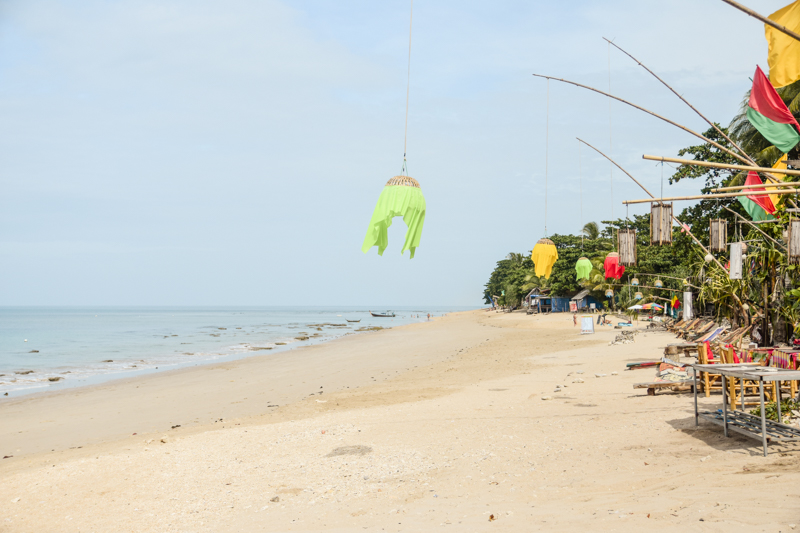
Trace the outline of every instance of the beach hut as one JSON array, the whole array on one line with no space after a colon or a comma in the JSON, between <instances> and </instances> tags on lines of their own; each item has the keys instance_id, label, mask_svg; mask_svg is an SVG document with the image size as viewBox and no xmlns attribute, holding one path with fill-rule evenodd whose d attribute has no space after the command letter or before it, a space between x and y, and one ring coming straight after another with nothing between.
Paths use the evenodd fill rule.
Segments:
<instances>
[{"instance_id":1,"label":"beach hut","mask_svg":"<svg viewBox=\"0 0 800 533\"><path fill-rule=\"evenodd\" d=\"M590 295L590 291L588 289L584 289L572 297L570 300L576 302L578 310L586 310L591 309L592 303L596 309L600 303L594 298Z\"/></svg>"}]
</instances>

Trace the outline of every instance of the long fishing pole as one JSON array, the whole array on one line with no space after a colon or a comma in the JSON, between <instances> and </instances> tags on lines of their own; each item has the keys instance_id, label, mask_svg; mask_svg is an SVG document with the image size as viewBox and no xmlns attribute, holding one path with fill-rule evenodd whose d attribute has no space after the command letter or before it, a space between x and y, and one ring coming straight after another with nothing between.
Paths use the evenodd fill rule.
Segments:
<instances>
[{"instance_id":1,"label":"long fishing pole","mask_svg":"<svg viewBox=\"0 0 800 533\"><path fill-rule=\"evenodd\" d=\"M568 80L539 74L533 74L533 76L554 80L569 84L595 92L616 100L642 111L683 130L699 138L745 163L751 164L751 161L697 132L672 120L640 106L618 97L592 87ZM776 182L781 181L771 176L766 176Z\"/></svg>"}]
</instances>

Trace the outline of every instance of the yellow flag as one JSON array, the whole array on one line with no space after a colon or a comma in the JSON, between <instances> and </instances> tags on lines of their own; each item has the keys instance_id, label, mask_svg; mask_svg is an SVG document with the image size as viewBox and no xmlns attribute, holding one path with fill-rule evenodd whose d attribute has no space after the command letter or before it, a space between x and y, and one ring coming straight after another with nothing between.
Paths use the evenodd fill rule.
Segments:
<instances>
[{"instance_id":1,"label":"yellow flag","mask_svg":"<svg viewBox=\"0 0 800 533\"><path fill-rule=\"evenodd\" d=\"M778 169L786 169L787 167L788 154L784 154L771 168ZM777 206L778 201L781 197L780 195L770 194L769 197L772 202L773 206ZM779 187L766 187L766 190L771 191L779 189ZM780 181L786 181L786 177L782 177Z\"/></svg>"},{"instance_id":2,"label":"yellow flag","mask_svg":"<svg viewBox=\"0 0 800 533\"><path fill-rule=\"evenodd\" d=\"M790 84L800 79L800 42L786 34L770 26L765 25L765 34L769 49L768 53L769 77L774 87L782 87ZM800 0L798 0L772 14L768 17L775 22L795 32L800 33Z\"/></svg>"}]
</instances>

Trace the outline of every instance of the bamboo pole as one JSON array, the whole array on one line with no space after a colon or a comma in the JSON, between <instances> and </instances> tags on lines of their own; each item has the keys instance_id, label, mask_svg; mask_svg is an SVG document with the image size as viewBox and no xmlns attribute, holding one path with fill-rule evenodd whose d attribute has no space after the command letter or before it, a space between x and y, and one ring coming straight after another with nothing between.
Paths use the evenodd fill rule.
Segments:
<instances>
[{"instance_id":1,"label":"bamboo pole","mask_svg":"<svg viewBox=\"0 0 800 533\"><path fill-rule=\"evenodd\" d=\"M741 4L732 0L721 0L724 2L758 20L759 20L765 24L771 26L797 40L800 41L800 35L782 25L781 25L766 17Z\"/></svg>"},{"instance_id":2,"label":"bamboo pole","mask_svg":"<svg viewBox=\"0 0 800 533\"><path fill-rule=\"evenodd\" d=\"M724 187L715 188L711 189L711 192L718 192L733 191L749 189L754 189L768 187L772 188L781 187L796 187L800 186L800 182L783 182L779 184L761 184L747 185Z\"/></svg>"},{"instance_id":3,"label":"bamboo pole","mask_svg":"<svg viewBox=\"0 0 800 533\"><path fill-rule=\"evenodd\" d=\"M656 274L644 273L636 273L635 275L636 277L641 276L647 276L659 278L671 279L681 281L685 284L694 288L700 289L698 287L686 282L685 278L681 278Z\"/></svg>"},{"instance_id":4,"label":"bamboo pole","mask_svg":"<svg viewBox=\"0 0 800 533\"><path fill-rule=\"evenodd\" d=\"M695 112L699 116L710 125L734 147L739 151L750 164L756 165L756 161L751 157L736 143L726 134L722 130L719 126L706 117L680 94L662 79L641 62L619 46L611 41L603 37L609 44L615 47L629 57L653 76ZM765 173L765 177L774 182L779 182L779 179L769 173ZM795 203L790 200L793 206L797 207Z\"/></svg>"},{"instance_id":5,"label":"bamboo pole","mask_svg":"<svg viewBox=\"0 0 800 533\"><path fill-rule=\"evenodd\" d=\"M722 136L728 142L746 157L750 163L755 164L755 161L716 124L706 117L680 94L644 64L618 45L607 38L603 37L608 43L616 48L630 58L654 77L666 87L691 109Z\"/></svg>"},{"instance_id":6,"label":"bamboo pole","mask_svg":"<svg viewBox=\"0 0 800 533\"><path fill-rule=\"evenodd\" d=\"M684 165L700 166L714 168L733 170L752 171L764 173L771 172L777 174L781 174L795 176L800 176L800 170L780 169L776 169L768 167L764 167L710 162L706 161L683 159L649 155L646 154L641 157L646 160L676 163Z\"/></svg>"},{"instance_id":7,"label":"bamboo pole","mask_svg":"<svg viewBox=\"0 0 800 533\"><path fill-rule=\"evenodd\" d=\"M562 82L580 87L603 95L621 102L644 112L662 120L699 138L745 163L750 163L751 161L700 134L680 124L649 110L618 97L586 85L559 78L537 74L533 74L533 76Z\"/></svg>"},{"instance_id":8,"label":"bamboo pole","mask_svg":"<svg viewBox=\"0 0 800 533\"><path fill-rule=\"evenodd\" d=\"M685 201L703 199L721 198L747 196L749 197L756 196L782 195L785 194L796 194L800 193L800 189L783 189L785 190L765 191L751 191L710 194L680 197L662 198L655 198L623 201L623 205L628 205L645 203L664 202Z\"/></svg>"},{"instance_id":9,"label":"bamboo pole","mask_svg":"<svg viewBox=\"0 0 800 533\"><path fill-rule=\"evenodd\" d=\"M680 222L673 213L672 218L681 225L691 238L706 254L711 256L713 261L718 265L723 272L727 271L720 261L715 257L710 252L691 232L688 228ZM629 173L612 159L590 144L578 138L578 140L591 148L607 159L622 171L643 189L649 196L654 197L651 193ZM749 326L750 322L749 314L744 310L744 305L740 298L732 291L731 296L741 308L746 321L746 325Z\"/></svg>"},{"instance_id":10,"label":"bamboo pole","mask_svg":"<svg viewBox=\"0 0 800 533\"><path fill-rule=\"evenodd\" d=\"M681 289L675 289L663 287L661 288L648 286L638 285L640 286L635 286L633 287L640 288L644 288L658 290L663 290L675 292L683 292L683 290Z\"/></svg>"}]
</instances>

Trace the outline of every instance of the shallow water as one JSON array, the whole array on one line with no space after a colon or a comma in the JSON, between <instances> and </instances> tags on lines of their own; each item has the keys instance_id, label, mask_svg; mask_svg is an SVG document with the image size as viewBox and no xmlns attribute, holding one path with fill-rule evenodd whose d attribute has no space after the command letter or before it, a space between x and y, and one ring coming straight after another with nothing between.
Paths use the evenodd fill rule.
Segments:
<instances>
[{"instance_id":1,"label":"shallow water","mask_svg":"<svg viewBox=\"0 0 800 533\"><path fill-rule=\"evenodd\" d=\"M0 393L15 397L22 394L98 383L112 379L200 364L266 354L332 339L370 327L391 327L426 320L427 313L438 315L467 308L395 308L396 318L374 318L363 308L331 308L211 307L207 308L129 307L0 307ZM347 319L361 321L350 324Z\"/></svg>"}]
</instances>

